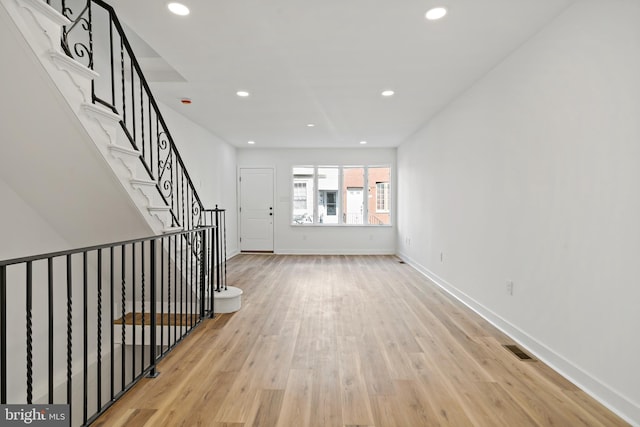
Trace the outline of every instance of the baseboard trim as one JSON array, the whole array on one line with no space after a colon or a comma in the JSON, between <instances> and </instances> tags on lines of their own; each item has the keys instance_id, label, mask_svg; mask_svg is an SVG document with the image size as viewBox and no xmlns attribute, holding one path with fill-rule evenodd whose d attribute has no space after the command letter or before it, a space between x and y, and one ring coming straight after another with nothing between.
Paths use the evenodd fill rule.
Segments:
<instances>
[{"instance_id":1,"label":"baseboard trim","mask_svg":"<svg viewBox=\"0 0 640 427\"><path fill-rule=\"evenodd\" d=\"M511 338L540 360L577 386L613 412L635 427L640 427L640 405L631 401L615 390L578 367L537 340L464 293L403 252L396 254L405 262L414 268L446 292L468 307Z\"/></svg>"},{"instance_id":2,"label":"baseboard trim","mask_svg":"<svg viewBox=\"0 0 640 427\"><path fill-rule=\"evenodd\" d=\"M395 250L387 250L383 249L379 250L345 250L329 249L325 250L307 249L280 249L275 251L276 254L283 255L395 255Z\"/></svg>"}]
</instances>

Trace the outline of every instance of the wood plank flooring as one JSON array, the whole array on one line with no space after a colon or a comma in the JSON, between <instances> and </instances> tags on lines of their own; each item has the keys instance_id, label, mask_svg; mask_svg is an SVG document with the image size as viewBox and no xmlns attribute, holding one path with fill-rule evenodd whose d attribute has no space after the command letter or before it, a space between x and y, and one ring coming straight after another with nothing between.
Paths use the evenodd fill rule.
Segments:
<instances>
[{"instance_id":1,"label":"wood plank flooring","mask_svg":"<svg viewBox=\"0 0 640 427\"><path fill-rule=\"evenodd\" d=\"M94 426L117 426L136 427L179 426L246 427L250 426L319 427L509 426L623 426L628 424L539 361L521 361L502 346L513 342L466 307L449 297L408 265L391 256L289 256L241 254L227 263L228 283L244 290L242 310L234 314L207 320L159 364L160 377L143 380L95 422Z\"/></svg>"}]
</instances>

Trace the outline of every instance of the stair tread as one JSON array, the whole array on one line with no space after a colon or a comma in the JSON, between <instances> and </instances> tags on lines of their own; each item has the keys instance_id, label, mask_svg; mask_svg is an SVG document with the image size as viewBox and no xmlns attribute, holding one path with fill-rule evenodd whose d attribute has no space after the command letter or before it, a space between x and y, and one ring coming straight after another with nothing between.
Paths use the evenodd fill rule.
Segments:
<instances>
[{"instance_id":1,"label":"stair tread","mask_svg":"<svg viewBox=\"0 0 640 427\"><path fill-rule=\"evenodd\" d=\"M195 313L189 314L166 313L162 314L156 314L156 322L157 326L163 326L176 325L181 326L193 324L199 319L200 315ZM128 312L124 318L124 324L129 325L142 325L142 312L136 312L134 317L134 312ZM144 313L144 322L145 326L149 326L151 322L151 313ZM114 321L114 324L123 324L123 319L122 317ZM189 317L191 317L191 322L189 318Z\"/></svg>"},{"instance_id":2,"label":"stair tread","mask_svg":"<svg viewBox=\"0 0 640 427\"><path fill-rule=\"evenodd\" d=\"M157 326L185 326L190 324L188 321L190 315L192 318L192 322L195 323L199 318L199 314L183 314L166 313L162 314L156 314L156 320ZM138 312L135 313L135 320L133 312L130 312L125 315L125 325L133 325L142 326L142 313ZM234 313L223 313L219 314L216 314L212 321L216 324L216 328L224 326L230 319ZM144 313L145 326L150 326L151 317L151 313ZM122 317L114 321L114 324L122 325Z\"/></svg>"}]
</instances>

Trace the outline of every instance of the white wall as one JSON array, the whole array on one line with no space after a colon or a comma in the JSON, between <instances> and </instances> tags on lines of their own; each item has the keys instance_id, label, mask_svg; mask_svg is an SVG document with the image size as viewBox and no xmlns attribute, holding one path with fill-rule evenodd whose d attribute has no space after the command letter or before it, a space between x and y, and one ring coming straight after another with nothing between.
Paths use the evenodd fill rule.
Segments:
<instances>
[{"instance_id":1,"label":"white wall","mask_svg":"<svg viewBox=\"0 0 640 427\"><path fill-rule=\"evenodd\" d=\"M633 0L588 0L577 2L445 109L423 129L398 149L399 191L398 245L401 255L444 285L548 362L636 424L640 425L640 372L638 368L640 311L640 261L640 98L640 2ZM506 295L506 282L512 280L516 286L513 296Z\"/></svg>"},{"instance_id":2,"label":"white wall","mask_svg":"<svg viewBox=\"0 0 640 427\"><path fill-rule=\"evenodd\" d=\"M236 196L236 148L224 141L201 126L191 121L181 114L164 104L159 104L166 123L179 151L198 194L203 204L206 209L213 209L216 205L227 210L226 214L227 236L227 255L230 256L238 252Z\"/></svg>"},{"instance_id":3,"label":"white wall","mask_svg":"<svg viewBox=\"0 0 640 427\"><path fill-rule=\"evenodd\" d=\"M270 167L275 169L275 191L274 249L275 253L352 254L395 254L395 225L390 227L372 226L291 226L292 166L297 165L391 165L392 171L392 219L395 212L394 206L396 149L370 149L372 148L323 150L315 149L261 149L252 147L238 150L238 167Z\"/></svg>"},{"instance_id":4,"label":"white wall","mask_svg":"<svg viewBox=\"0 0 640 427\"><path fill-rule=\"evenodd\" d=\"M33 209L11 188L0 178L0 199L2 203L2 221L12 226L3 228L0 240L0 260L4 260L67 249L69 245L38 212Z\"/></svg>"}]
</instances>

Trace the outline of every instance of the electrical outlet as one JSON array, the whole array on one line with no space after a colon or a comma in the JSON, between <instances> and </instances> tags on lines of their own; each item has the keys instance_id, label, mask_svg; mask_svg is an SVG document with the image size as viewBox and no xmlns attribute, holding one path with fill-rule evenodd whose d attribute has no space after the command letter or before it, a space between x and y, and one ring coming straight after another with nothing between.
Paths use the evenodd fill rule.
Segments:
<instances>
[{"instance_id":1,"label":"electrical outlet","mask_svg":"<svg viewBox=\"0 0 640 427\"><path fill-rule=\"evenodd\" d=\"M507 281L506 284L506 289L507 295L512 296L513 296L514 292L514 282L512 281Z\"/></svg>"}]
</instances>

